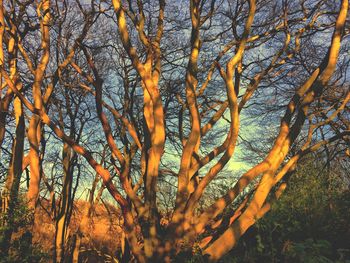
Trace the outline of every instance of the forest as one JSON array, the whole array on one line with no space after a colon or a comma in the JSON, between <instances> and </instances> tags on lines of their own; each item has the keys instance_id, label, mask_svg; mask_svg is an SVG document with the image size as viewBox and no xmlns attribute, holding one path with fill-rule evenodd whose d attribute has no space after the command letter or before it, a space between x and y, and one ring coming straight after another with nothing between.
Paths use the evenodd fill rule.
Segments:
<instances>
[{"instance_id":1,"label":"forest","mask_svg":"<svg viewBox=\"0 0 350 263\"><path fill-rule=\"evenodd\" d=\"M138 262L142 263L181 262L291 262L350 262L350 21L348 0L40 0L0 0L0 263L35 262Z\"/></svg>"}]
</instances>

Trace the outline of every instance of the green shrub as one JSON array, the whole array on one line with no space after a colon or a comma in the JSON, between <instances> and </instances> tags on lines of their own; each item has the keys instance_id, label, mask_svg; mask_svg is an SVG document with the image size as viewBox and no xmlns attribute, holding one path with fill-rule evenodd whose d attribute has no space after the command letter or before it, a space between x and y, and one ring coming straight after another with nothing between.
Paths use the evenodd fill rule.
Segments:
<instances>
[{"instance_id":1,"label":"green shrub","mask_svg":"<svg viewBox=\"0 0 350 263\"><path fill-rule=\"evenodd\" d=\"M336 170L322 171L322 166L315 161L305 162L300 166L296 174L292 175L288 182L288 187L280 199L276 202L271 211L246 232L237 245L226 258L224 262L311 262L350 262L350 192L336 173Z\"/></svg>"},{"instance_id":2,"label":"green shrub","mask_svg":"<svg viewBox=\"0 0 350 263\"><path fill-rule=\"evenodd\" d=\"M0 227L0 263L22 263L43 262L47 262L47 254L43 252L40 246L32 244L32 234L29 230L32 223L33 222L32 213L27 207L25 203L21 200L18 200L15 204L11 214L7 213L0 214L0 221L2 224ZM7 242L5 237L9 232L13 234L9 245ZM9 247L8 251L3 250L5 247Z\"/></svg>"}]
</instances>

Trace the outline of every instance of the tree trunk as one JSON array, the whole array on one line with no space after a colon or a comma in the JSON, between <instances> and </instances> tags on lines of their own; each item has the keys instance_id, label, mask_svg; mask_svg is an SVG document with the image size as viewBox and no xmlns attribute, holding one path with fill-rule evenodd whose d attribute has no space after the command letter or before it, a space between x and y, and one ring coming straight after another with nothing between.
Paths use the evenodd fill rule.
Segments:
<instances>
[{"instance_id":1,"label":"tree trunk","mask_svg":"<svg viewBox=\"0 0 350 263\"><path fill-rule=\"evenodd\" d=\"M65 255L65 245L67 238L67 233L69 222L69 214L72 208L72 188L73 174L71 158L72 158L72 152L70 147L66 144L64 144L63 151L63 167L64 171L63 184L62 192L58 215L56 219L55 245L55 250L56 262L63 262Z\"/></svg>"},{"instance_id":2,"label":"tree trunk","mask_svg":"<svg viewBox=\"0 0 350 263\"><path fill-rule=\"evenodd\" d=\"M7 226L1 246L4 254L7 255L11 242L12 235L14 230L13 228L15 217L15 213L17 206L18 202L18 198L19 188L22 171L23 150L24 144L25 129L25 125L24 118L22 110L22 105L21 101L17 98L15 98L14 103L15 114L16 120L16 136L13 145L12 156L9 170L8 175L6 181L5 192L9 193L8 206L7 211L2 211L7 213L8 217Z\"/></svg>"}]
</instances>

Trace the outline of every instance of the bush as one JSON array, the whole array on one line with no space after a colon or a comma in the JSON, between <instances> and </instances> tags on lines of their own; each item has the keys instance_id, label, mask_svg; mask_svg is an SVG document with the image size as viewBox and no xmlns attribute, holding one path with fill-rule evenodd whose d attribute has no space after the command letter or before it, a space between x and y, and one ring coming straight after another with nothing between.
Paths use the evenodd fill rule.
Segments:
<instances>
[{"instance_id":1,"label":"bush","mask_svg":"<svg viewBox=\"0 0 350 263\"><path fill-rule=\"evenodd\" d=\"M14 208L11 215L8 213L4 213L0 215L0 220L3 224L0 228L0 263L17 263L46 262L47 256L42 250L40 246L32 244L32 234L30 231L30 227L33 221L32 213L27 207L23 200L19 200L14 204ZM9 232L13 234L9 245L7 242L5 237ZM3 248L9 247L8 252Z\"/></svg>"},{"instance_id":2,"label":"bush","mask_svg":"<svg viewBox=\"0 0 350 263\"><path fill-rule=\"evenodd\" d=\"M347 262L350 258L350 191L344 187L344 183L333 171L327 172L321 172L323 168L314 161L303 163L293 176L288 180L288 187L280 199L276 202L271 211L251 228L247 232L242 238L237 246L227 257L225 262L331 262Z\"/></svg>"}]
</instances>

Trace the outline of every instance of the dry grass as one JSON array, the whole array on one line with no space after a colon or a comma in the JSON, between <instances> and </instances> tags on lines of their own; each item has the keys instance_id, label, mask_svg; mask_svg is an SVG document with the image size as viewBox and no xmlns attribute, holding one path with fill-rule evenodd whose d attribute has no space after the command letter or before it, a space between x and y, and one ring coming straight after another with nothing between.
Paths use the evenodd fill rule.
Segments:
<instances>
[{"instance_id":1,"label":"dry grass","mask_svg":"<svg viewBox=\"0 0 350 263\"><path fill-rule=\"evenodd\" d=\"M120 240L122 231L121 224L121 215L116 207L108 203L96 205L91 217L86 225L80 226L82 219L87 207L87 202L83 201L78 201L74 203L74 208L70 224L69 223L68 236L71 237L78 232L79 225L82 231L81 250L81 256L87 253L92 254L100 254L115 255L120 249ZM53 254L55 227L54 220L50 216L46 208L49 207L47 202L43 201L36 211L35 222L33 237L34 242L42 247L44 251L50 255ZM72 242L68 238L67 243Z\"/></svg>"}]
</instances>

